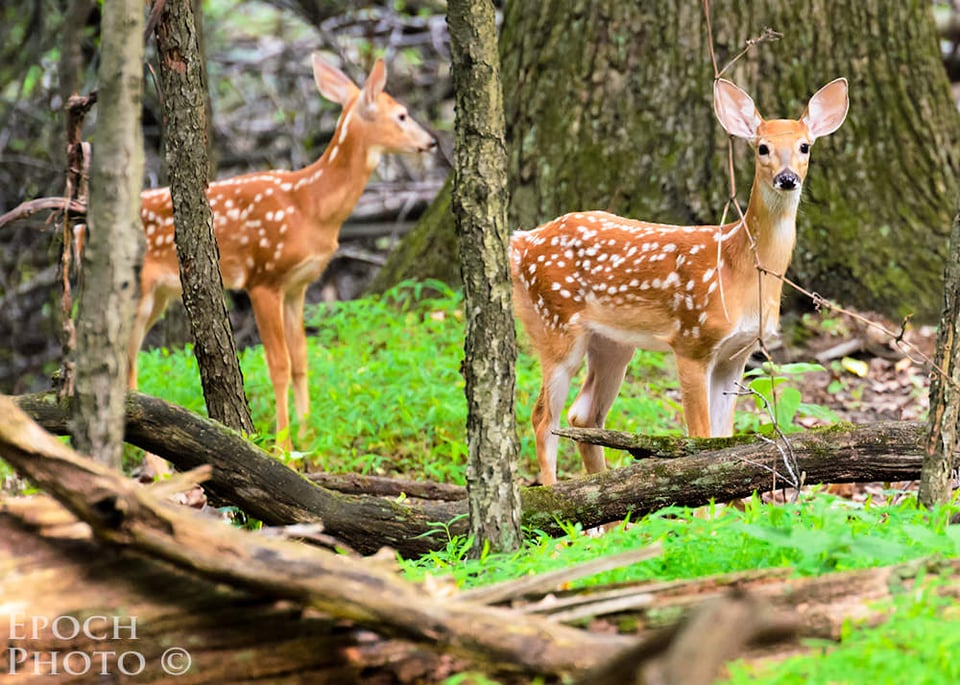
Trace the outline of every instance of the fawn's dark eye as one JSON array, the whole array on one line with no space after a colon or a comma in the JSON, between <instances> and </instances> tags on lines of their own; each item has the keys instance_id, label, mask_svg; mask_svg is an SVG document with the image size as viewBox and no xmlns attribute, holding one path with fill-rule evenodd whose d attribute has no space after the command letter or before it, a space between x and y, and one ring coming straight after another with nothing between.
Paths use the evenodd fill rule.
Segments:
<instances>
[{"instance_id":1,"label":"fawn's dark eye","mask_svg":"<svg viewBox=\"0 0 960 685\"><path fill-rule=\"evenodd\" d=\"M762 156L765 156L769 154L769 148L766 144L762 144L758 146L758 154Z\"/></svg>"},{"instance_id":2,"label":"fawn's dark eye","mask_svg":"<svg viewBox=\"0 0 960 685\"><path fill-rule=\"evenodd\" d=\"M402 112L397 115L398 122L405 122L407 118L407 114Z\"/></svg>"},{"instance_id":3,"label":"fawn's dark eye","mask_svg":"<svg viewBox=\"0 0 960 685\"><path fill-rule=\"evenodd\" d=\"M799 147L799 151L803 154L808 154L810 147L809 143L803 142L805 143L801 143Z\"/></svg>"}]
</instances>

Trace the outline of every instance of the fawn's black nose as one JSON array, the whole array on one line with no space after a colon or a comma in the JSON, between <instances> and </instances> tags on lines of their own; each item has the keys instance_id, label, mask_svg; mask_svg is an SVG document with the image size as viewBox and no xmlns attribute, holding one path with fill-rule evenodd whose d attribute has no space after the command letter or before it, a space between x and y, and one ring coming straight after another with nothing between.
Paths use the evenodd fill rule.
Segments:
<instances>
[{"instance_id":1,"label":"fawn's black nose","mask_svg":"<svg viewBox=\"0 0 960 685\"><path fill-rule=\"evenodd\" d=\"M774 181L774 187L781 190L793 190L799 187L801 182L798 176L793 171L783 171L775 176Z\"/></svg>"}]
</instances>

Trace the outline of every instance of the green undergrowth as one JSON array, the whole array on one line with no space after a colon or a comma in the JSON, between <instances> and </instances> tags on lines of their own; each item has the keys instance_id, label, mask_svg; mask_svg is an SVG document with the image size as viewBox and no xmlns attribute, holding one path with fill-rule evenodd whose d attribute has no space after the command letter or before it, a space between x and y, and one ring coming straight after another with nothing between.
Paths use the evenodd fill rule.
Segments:
<instances>
[{"instance_id":1,"label":"green undergrowth","mask_svg":"<svg viewBox=\"0 0 960 685\"><path fill-rule=\"evenodd\" d=\"M460 368L463 354L464 315L461 295L438 283L403 284L381 297L308 308L311 412L294 458L303 459L311 469L390 475L459 483L464 481L466 405ZM485 554L479 561L466 558L473 541L448 535L444 524L434 532L447 542L444 549L417 559L400 559L402 572L413 581L439 575L466 589L554 569L656 543L663 545L660 557L572 583L576 586L650 580L666 581L769 568L788 568L793 575L806 576L899 563L922 558L952 558L960 554L960 534L946 524L956 507L924 512L911 503L855 503L812 491L795 504L763 505L755 498L741 511L733 507L667 508L600 536L591 536L570 523L563 538L552 538L537 530L525 531L525 546L515 554ZM850 622L840 643L813 643L807 655L781 662L736 662L729 670L732 683L921 683L960 682L953 656L960 645L960 624L955 609L929 590L903 591L888 608L892 620L874 629ZM610 429L647 433L679 433L682 424L673 367L663 355L638 352L607 422ZM203 401L192 352L155 350L140 354L140 389L203 414ZM517 371L516 414L521 445L520 474L528 479L536 474L530 414L540 383L539 370L521 333ZM260 347L243 351L241 363L260 444L273 446L273 393ZM768 418L761 412L742 411L763 403L774 388L789 388L800 367L782 368L775 379L754 378L738 413L738 428L757 431ZM773 407L778 420L791 423L795 415L814 412L793 392ZM561 478L582 471L572 443L561 441ZM612 466L625 459L617 452L607 452Z\"/></svg>"},{"instance_id":2,"label":"green undergrowth","mask_svg":"<svg viewBox=\"0 0 960 685\"><path fill-rule=\"evenodd\" d=\"M463 484L466 454L464 382L459 370L463 355L464 318L461 294L438 282L402 284L381 297L311 306L307 309L310 415L305 422L305 440L297 440L298 424L292 428L299 454L313 470L406 476ZM610 429L655 433L680 432L681 421L672 370L662 354L640 352L631 364L628 378L607 422ZM203 414L204 406L195 360L190 349L177 351L157 349L139 354L140 390ZM521 474L532 478L536 471L530 415L540 384L539 368L521 334L517 367L516 411L521 448ZM272 446L274 425L273 392L261 346L246 349L240 354L244 383L261 444ZM563 444L560 455L560 472L578 473L581 469L573 444ZM607 455L614 464L625 457L617 451ZM571 388L571 401L577 388L576 379Z\"/></svg>"},{"instance_id":3,"label":"green undergrowth","mask_svg":"<svg viewBox=\"0 0 960 685\"><path fill-rule=\"evenodd\" d=\"M567 526L568 534L557 540L530 530L521 551L511 554L485 554L479 561L466 558L471 540L451 538L445 550L400 563L408 579L423 581L428 575L447 579L466 589L566 567L600 557L660 543L663 554L650 560L569 583L570 588L629 582L680 580L768 568L787 568L793 576L809 576L904 563L922 559L931 561L930 570L915 586L908 577L901 586L893 585L894 601L874 605L887 614L887 621L873 628L852 620L843 625L840 641L804 641L805 653L785 660L739 661L729 664L729 683L855 685L863 683L960 683L960 662L955 658L960 642L960 617L955 601L937 594L936 560L956 557L960 551L960 529L947 523L958 510L957 504L929 511L918 509L913 499L897 504L855 503L813 490L795 504L764 505L755 497L741 511L732 507L668 508L598 537L586 534L576 526Z\"/></svg>"},{"instance_id":4,"label":"green undergrowth","mask_svg":"<svg viewBox=\"0 0 960 685\"><path fill-rule=\"evenodd\" d=\"M521 551L510 554L488 554L479 559L467 559L471 540L450 537L444 550L402 562L406 574L415 581L429 575L445 575L463 588L489 584L658 543L662 544L663 553L652 559L575 582L572 587L633 581L687 579L754 569L787 568L796 576L809 576L896 563L927 556L954 557L960 554L960 528L947 525L954 508L944 508L931 512L918 508L912 499L897 505L853 502L813 490L796 503L765 505L756 496L745 504L743 511L730 506L713 506L696 509L669 507L600 536L589 535L575 526L567 526L568 535L555 539L537 531L528 531Z\"/></svg>"}]
</instances>

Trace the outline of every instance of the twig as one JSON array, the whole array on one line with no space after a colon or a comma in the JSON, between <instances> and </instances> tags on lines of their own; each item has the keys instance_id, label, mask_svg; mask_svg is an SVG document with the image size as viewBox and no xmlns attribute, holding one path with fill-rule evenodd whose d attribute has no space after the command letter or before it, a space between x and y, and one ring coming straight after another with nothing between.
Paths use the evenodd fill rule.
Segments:
<instances>
[{"instance_id":1,"label":"twig","mask_svg":"<svg viewBox=\"0 0 960 685\"><path fill-rule=\"evenodd\" d=\"M790 478L785 479L793 487L799 491L801 481L798 475L799 467L791 445L777 419L776 413L776 403L771 408L771 402L764 395L749 387L738 383L741 390L738 394L749 395L759 399L770 418L774 430L778 436L778 440L774 441L763 435L758 436L761 440L776 447L780 454ZM771 376L771 396L776 397L773 391L775 384L772 368L769 372ZM778 475L774 470L774 476Z\"/></svg>"},{"instance_id":2,"label":"twig","mask_svg":"<svg viewBox=\"0 0 960 685\"><path fill-rule=\"evenodd\" d=\"M661 543L655 543L649 546L613 555L602 557L570 567L565 567L531 576L524 577L470 590L460 593L459 599L487 604L496 604L523 597L532 594L544 594L572 581L598 574L607 571L626 567L661 555L663 550Z\"/></svg>"},{"instance_id":3,"label":"twig","mask_svg":"<svg viewBox=\"0 0 960 685\"><path fill-rule=\"evenodd\" d=\"M717 229L717 270L721 304L728 319L720 263L724 223L729 206L733 205L739 217L739 221L730 231L730 236L742 228L746 233L757 270L758 288L757 294L758 302L758 327L756 340L747 345L757 344L763 355L770 363L771 397L776 411L776 380L773 374L774 365L763 339L764 323L763 290L763 272L759 257L756 240L749 228L744 212L737 198L732 137L728 137L727 171L730 184L730 195L724 209L720 224ZM716 80L751 49L759 44L779 40L783 35L765 26L760 36L747 40L743 49L728 62L722 69L718 69L714 47L710 17L709 0L703 0L703 4L709 49ZM789 442L781 431L780 435L789 452Z\"/></svg>"},{"instance_id":4,"label":"twig","mask_svg":"<svg viewBox=\"0 0 960 685\"><path fill-rule=\"evenodd\" d=\"M46 197L24 202L0 216L0 229L8 224L25 219L39 212L46 210L63 210L66 206L66 210L80 217L86 216L86 205L80 202L61 197Z\"/></svg>"},{"instance_id":5,"label":"twig","mask_svg":"<svg viewBox=\"0 0 960 685\"><path fill-rule=\"evenodd\" d=\"M945 380L955 386L957 382L951 379L944 369L939 366L915 345L903 339L904 329L910 317L906 317L901 324L901 330L895 333L881 324L837 304L816 293L809 291L786 276L761 267L764 273L780 280L811 300L818 309L822 308L844 314L864 324L869 328L879 331L890 338L901 352L913 362L919 364L929 364L932 369ZM907 350L920 358L918 360L911 357Z\"/></svg>"}]
</instances>

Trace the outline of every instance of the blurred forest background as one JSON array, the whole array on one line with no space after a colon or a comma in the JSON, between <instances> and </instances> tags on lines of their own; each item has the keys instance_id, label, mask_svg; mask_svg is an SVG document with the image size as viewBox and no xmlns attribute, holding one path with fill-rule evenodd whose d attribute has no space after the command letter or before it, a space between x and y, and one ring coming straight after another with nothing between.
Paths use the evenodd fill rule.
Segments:
<instances>
[{"instance_id":1,"label":"blurred forest background","mask_svg":"<svg viewBox=\"0 0 960 685\"><path fill-rule=\"evenodd\" d=\"M789 116L820 85L842 73L851 79L852 108L845 141L817 151L794 266L804 283L835 299L894 316L916 310L929 319L940 305L941 256L955 206L960 122L951 101L946 125L942 104L950 100L946 75L960 80L960 21L953 3L918 0L890 6L881 0L813 2L800 9L765 0L712 3L720 59L728 59L767 25L785 31L788 37L770 47L761 45L729 75L754 93L765 116ZM611 1L502 2L505 104L511 149L511 222L527 227L573 208L606 208L640 218L684 222L716 222L726 193L725 138L713 121L708 94L712 75L703 39L701 3L655 2L634 7ZM439 136L441 152L429 159L387 156L343 232L340 253L308 296L313 301L358 298L393 254L375 288L411 275L457 280L444 182L450 170L453 110L448 39L443 0L386 0L362 4L345 0L272 0L239 3L209 0L202 5L203 33L212 108L214 177L226 177L263 168L299 168L318 158L334 129L339 108L318 95L310 72L309 55L319 49L359 82L377 55L388 58L388 89ZM0 215L26 200L64 194L64 101L71 93L95 90L99 37L99 5L91 0L13 0L0 9ZM46 387L60 352L56 321L59 236L42 213L0 228L0 392L23 392ZM909 225L892 249L904 257L888 270L925 295L908 294L898 301L894 276L870 280L829 236L835 227L854 251L873 256L862 240L898 235L897 216ZM143 120L147 157L145 188L165 185L156 83L149 62L145 69ZM233 296L232 317L241 347L258 341L244 295ZM170 314L147 342L173 344L186 338L184 317ZM918 211L916 199L890 198L911 179L930 211ZM738 150L740 200L745 202L752 167ZM909 263L904 245L918 247L925 273ZM84 137L95 144L96 109L87 118ZM416 239L393 251L421 217ZM889 178L875 172L888 161L897 172ZM932 54L937 74L922 69ZM929 176L920 163L932 163L937 171ZM148 62L154 58L152 38L147 41ZM828 287L832 278L847 286Z\"/></svg>"}]
</instances>

